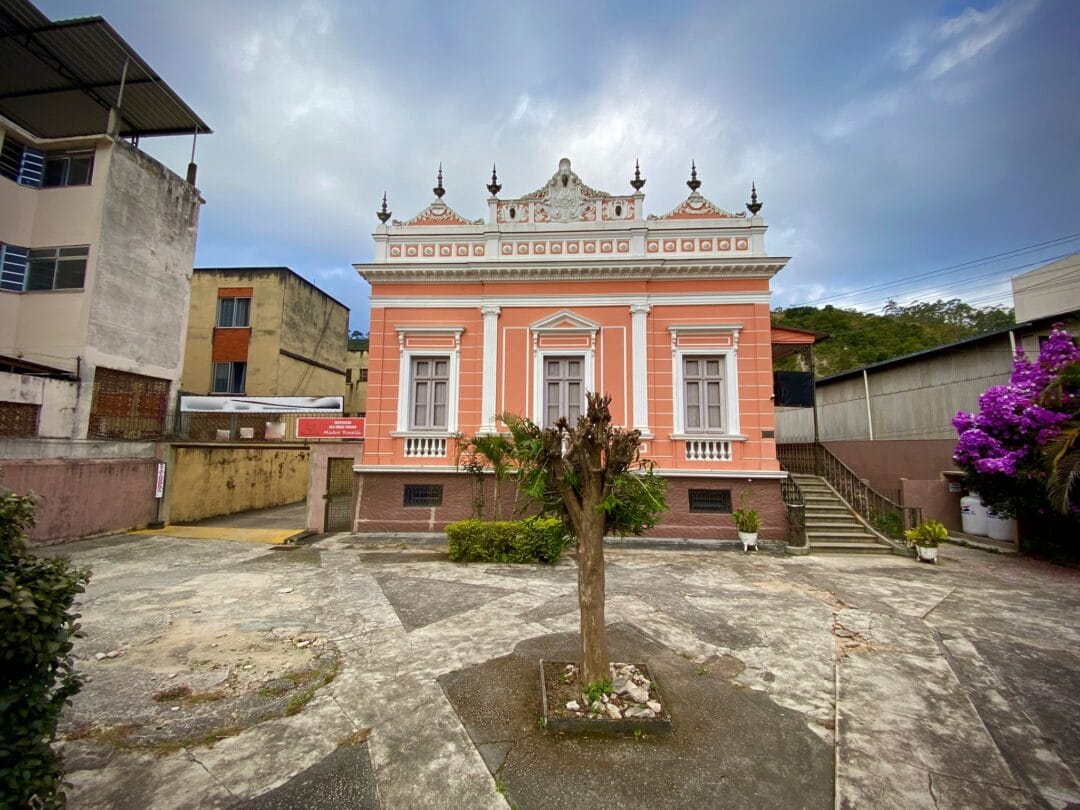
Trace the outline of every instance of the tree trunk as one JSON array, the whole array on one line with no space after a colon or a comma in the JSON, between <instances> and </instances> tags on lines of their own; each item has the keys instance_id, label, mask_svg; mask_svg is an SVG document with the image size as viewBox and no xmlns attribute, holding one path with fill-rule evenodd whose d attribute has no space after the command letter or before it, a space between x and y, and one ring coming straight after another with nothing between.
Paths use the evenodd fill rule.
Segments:
<instances>
[{"instance_id":1,"label":"tree trunk","mask_svg":"<svg viewBox=\"0 0 1080 810\"><path fill-rule=\"evenodd\" d=\"M580 628L584 682L588 684L610 678L608 650L605 625L605 577L603 551L604 523L603 514L589 509L585 515L578 545L578 564Z\"/></svg>"},{"instance_id":2,"label":"tree trunk","mask_svg":"<svg viewBox=\"0 0 1080 810\"><path fill-rule=\"evenodd\" d=\"M578 570L580 629L583 673L586 685L610 678L605 623L605 576L603 550L603 540L605 528L605 513L598 509L602 496L602 482L599 474L583 476L579 511L576 515L578 541ZM599 470L601 454L600 446L586 448L582 455L583 467L587 470Z\"/></svg>"}]
</instances>

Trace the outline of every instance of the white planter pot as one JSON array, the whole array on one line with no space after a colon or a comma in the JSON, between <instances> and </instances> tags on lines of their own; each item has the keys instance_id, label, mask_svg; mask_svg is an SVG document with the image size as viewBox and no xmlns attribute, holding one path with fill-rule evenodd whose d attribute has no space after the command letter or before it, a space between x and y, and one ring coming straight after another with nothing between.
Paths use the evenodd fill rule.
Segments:
<instances>
[{"instance_id":1,"label":"white planter pot","mask_svg":"<svg viewBox=\"0 0 1080 810\"><path fill-rule=\"evenodd\" d=\"M917 552L917 557L919 561L932 562L937 563L938 547L930 547L920 546L916 545L915 548Z\"/></svg>"},{"instance_id":2,"label":"white planter pot","mask_svg":"<svg viewBox=\"0 0 1080 810\"><path fill-rule=\"evenodd\" d=\"M758 532L748 532L738 531L738 535L744 546L744 552L747 552L752 545L756 550L757 546Z\"/></svg>"}]
</instances>

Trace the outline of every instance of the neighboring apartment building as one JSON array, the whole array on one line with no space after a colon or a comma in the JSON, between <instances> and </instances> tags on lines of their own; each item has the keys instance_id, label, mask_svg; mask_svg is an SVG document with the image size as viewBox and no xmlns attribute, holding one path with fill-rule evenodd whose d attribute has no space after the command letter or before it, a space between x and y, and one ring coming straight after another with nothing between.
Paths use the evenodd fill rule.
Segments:
<instances>
[{"instance_id":1,"label":"neighboring apartment building","mask_svg":"<svg viewBox=\"0 0 1080 810\"><path fill-rule=\"evenodd\" d=\"M190 315L188 321L182 390L187 394L241 394L249 396L342 396L345 389L349 309L287 267L258 267L250 268L196 268L191 278Z\"/></svg>"},{"instance_id":2,"label":"neighboring apartment building","mask_svg":"<svg viewBox=\"0 0 1080 810\"><path fill-rule=\"evenodd\" d=\"M367 409L367 395L370 352L366 349L347 351L346 371L345 416L365 416Z\"/></svg>"},{"instance_id":3,"label":"neighboring apartment building","mask_svg":"<svg viewBox=\"0 0 1080 810\"><path fill-rule=\"evenodd\" d=\"M444 203L441 171L433 202L409 221L391 223L384 203L376 233L374 262L355 266L371 286L370 369L364 461L355 468L360 475L357 532L436 531L471 512L471 483L455 466L456 436L502 430L498 414L512 412L546 425L561 416L577 419L587 391L609 392L614 422L642 431L645 453L669 482L669 512L651 534L670 537L734 538L731 510L745 493L762 514L764 538L781 539L786 533L774 439L770 279L788 260L767 255L756 192L748 206L752 215L727 213L702 196L694 169L688 198L667 214L645 216L642 178L636 171L629 194L611 194L588 187L563 159L551 179L539 190L511 200L497 197L501 188L493 176L486 220L467 220ZM784 341L813 341L812 335L784 334Z\"/></svg>"},{"instance_id":4,"label":"neighboring apartment building","mask_svg":"<svg viewBox=\"0 0 1080 810\"><path fill-rule=\"evenodd\" d=\"M1015 320L1020 323L1080 309L1080 253L1075 253L1012 278L1011 283L1013 293Z\"/></svg>"},{"instance_id":5,"label":"neighboring apartment building","mask_svg":"<svg viewBox=\"0 0 1080 810\"><path fill-rule=\"evenodd\" d=\"M163 433L180 378L188 292L201 202L192 164L186 180L137 149L139 137L207 133L210 129L101 18L52 22L25 0L5 0L0 7L0 257L0 434L74 439L147 437Z\"/></svg>"}]
</instances>

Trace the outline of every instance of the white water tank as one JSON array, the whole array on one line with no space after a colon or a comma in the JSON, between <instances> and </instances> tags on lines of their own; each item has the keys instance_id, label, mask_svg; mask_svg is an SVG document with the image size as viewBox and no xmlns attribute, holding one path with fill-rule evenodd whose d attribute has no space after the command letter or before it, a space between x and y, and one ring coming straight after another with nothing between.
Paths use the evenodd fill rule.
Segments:
<instances>
[{"instance_id":1,"label":"white water tank","mask_svg":"<svg viewBox=\"0 0 1080 810\"><path fill-rule=\"evenodd\" d=\"M980 536L987 536L989 531L988 522L988 509L983 503L977 492L973 491L961 499L960 503L961 507L962 531L966 534Z\"/></svg>"},{"instance_id":2,"label":"white water tank","mask_svg":"<svg viewBox=\"0 0 1080 810\"><path fill-rule=\"evenodd\" d=\"M991 511L987 516L988 535L991 539L1001 541L1016 542L1017 538L1017 527L1015 519L999 517Z\"/></svg>"}]
</instances>

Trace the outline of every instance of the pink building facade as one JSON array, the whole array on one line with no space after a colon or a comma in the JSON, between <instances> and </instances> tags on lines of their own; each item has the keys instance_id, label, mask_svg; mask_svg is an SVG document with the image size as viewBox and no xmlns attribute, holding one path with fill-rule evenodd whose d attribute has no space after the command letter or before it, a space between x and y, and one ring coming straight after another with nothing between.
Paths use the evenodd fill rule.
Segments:
<instances>
[{"instance_id":1,"label":"pink building facade","mask_svg":"<svg viewBox=\"0 0 1080 810\"><path fill-rule=\"evenodd\" d=\"M628 194L610 194L585 185L565 158L543 187L519 198L502 198L493 176L486 219L468 221L445 203L441 175L433 203L407 222L390 221L384 207L376 233L374 261L355 267L371 285L369 388L364 460L354 468L359 476L355 531L362 533L441 531L448 522L470 516L473 483L456 465L456 436L503 430L498 415L511 412L544 424L580 413L586 391L609 393L614 422L642 431L645 454L668 481L669 512L651 535L687 539L728 539L736 537L730 511L748 500L762 516L762 538L781 540L787 534L774 437L772 343L803 339L770 329L770 280L788 261L766 254L764 222L754 197L749 214L724 211L701 195L695 172L689 196L668 214L646 216L640 178L636 173Z\"/></svg>"}]
</instances>

